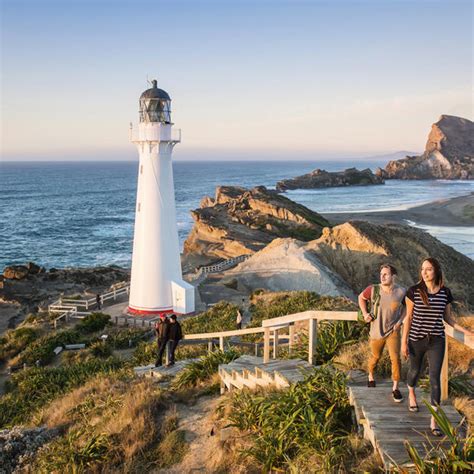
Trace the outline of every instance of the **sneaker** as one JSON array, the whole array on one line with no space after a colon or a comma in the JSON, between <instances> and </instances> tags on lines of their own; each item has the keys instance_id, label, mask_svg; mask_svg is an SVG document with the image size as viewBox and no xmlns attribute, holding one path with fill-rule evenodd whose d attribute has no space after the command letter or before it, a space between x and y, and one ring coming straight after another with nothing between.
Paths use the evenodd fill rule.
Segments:
<instances>
[{"instance_id":1,"label":"sneaker","mask_svg":"<svg viewBox=\"0 0 474 474\"><path fill-rule=\"evenodd\" d=\"M400 403L403 401L403 397L401 393L398 389L397 389L392 392L392 395L394 402L399 403Z\"/></svg>"},{"instance_id":2,"label":"sneaker","mask_svg":"<svg viewBox=\"0 0 474 474\"><path fill-rule=\"evenodd\" d=\"M376 386L376 382L374 380L370 381L370 379L367 383L367 387L371 388L375 388Z\"/></svg>"},{"instance_id":3,"label":"sneaker","mask_svg":"<svg viewBox=\"0 0 474 474\"><path fill-rule=\"evenodd\" d=\"M155 363L155 368L161 367L162 365L162 363Z\"/></svg>"},{"instance_id":4,"label":"sneaker","mask_svg":"<svg viewBox=\"0 0 474 474\"><path fill-rule=\"evenodd\" d=\"M176 364L174 363L176 362L168 362L170 363L166 364L166 367L170 367Z\"/></svg>"}]
</instances>

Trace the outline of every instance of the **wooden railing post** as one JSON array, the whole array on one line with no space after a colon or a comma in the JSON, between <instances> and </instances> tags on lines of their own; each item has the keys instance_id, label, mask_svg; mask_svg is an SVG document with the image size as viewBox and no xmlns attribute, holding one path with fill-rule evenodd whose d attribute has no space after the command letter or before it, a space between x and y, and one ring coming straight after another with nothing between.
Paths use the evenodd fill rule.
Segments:
<instances>
[{"instance_id":1,"label":"wooden railing post","mask_svg":"<svg viewBox=\"0 0 474 474\"><path fill-rule=\"evenodd\" d=\"M209 353L213 351L213 343L211 339L209 342L208 340L208 351Z\"/></svg>"},{"instance_id":2,"label":"wooden railing post","mask_svg":"<svg viewBox=\"0 0 474 474\"><path fill-rule=\"evenodd\" d=\"M278 342L279 344L278 336L279 332L276 328L273 332L274 336L273 343L273 359L277 359L278 351Z\"/></svg>"},{"instance_id":3,"label":"wooden railing post","mask_svg":"<svg viewBox=\"0 0 474 474\"><path fill-rule=\"evenodd\" d=\"M317 320L310 318L308 321L308 360L309 364L314 365L314 359L316 350L317 338Z\"/></svg>"},{"instance_id":4,"label":"wooden railing post","mask_svg":"<svg viewBox=\"0 0 474 474\"><path fill-rule=\"evenodd\" d=\"M264 354L263 361L264 363L268 363L270 359L270 329L271 328L267 327L264 330Z\"/></svg>"},{"instance_id":5,"label":"wooden railing post","mask_svg":"<svg viewBox=\"0 0 474 474\"><path fill-rule=\"evenodd\" d=\"M224 338L225 337L221 336L219 338L219 347L221 351L224 351Z\"/></svg>"},{"instance_id":6,"label":"wooden railing post","mask_svg":"<svg viewBox=\"0 0 474 474\"><path fill-rule=\"evenodd\" d=\"M441 371L441 402L448 401L448 338L446 335L445 340L445 350L442 368Z\"/></svg>"},{"instance_id":7,"label":"wooden railing post","mask_svg":"<svg viewBox=\"0 0 474 474\"><path fill-rule=\"evenodd\" d=\"M289 337L288 348L289 354L291 354L293 346L295 333L295 328L294 324L290 324L289 329Z\"/></svg>"},{"instance_id":8,"label":"wooden railing post","mask_svg":"<svg viewBox=\"0 0 474 474\"><path fill-rule=\"evenodd\" d=\"M254 346L255 348L255 357L258 357L258 354L259 344L256 342Z\"/></svg>"}]
</instances>

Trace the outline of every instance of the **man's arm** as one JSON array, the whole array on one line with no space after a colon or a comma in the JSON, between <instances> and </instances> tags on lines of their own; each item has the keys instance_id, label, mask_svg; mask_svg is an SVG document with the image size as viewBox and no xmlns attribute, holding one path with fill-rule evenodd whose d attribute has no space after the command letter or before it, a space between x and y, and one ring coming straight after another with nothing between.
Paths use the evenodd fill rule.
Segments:
<instances>
[{"instance_id":1,"label":"man's arm","mask_svg":"<svg viewBox=\"0 0 474 474\"><path fill-rule=\"evenodd\" d=\"M368 299L365 298L364 294L365 290L359 294L358 299L359 308L360 308L364 317L364 320L368 323L372 321L372 317L369 312L368 314L367 307L367 303Z\"/></svg>"}]
</instances>

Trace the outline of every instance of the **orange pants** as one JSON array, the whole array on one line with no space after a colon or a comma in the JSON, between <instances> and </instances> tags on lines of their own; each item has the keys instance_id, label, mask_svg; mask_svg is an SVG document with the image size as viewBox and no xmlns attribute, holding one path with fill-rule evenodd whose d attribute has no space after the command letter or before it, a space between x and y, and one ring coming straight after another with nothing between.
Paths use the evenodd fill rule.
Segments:
<instances>
[{"instance_id":1,"label":"orange pants","mask_svg":"<svg viewBox=\"0 0 474 474\"><path fill-rule=\"evenodd\" d=\"M388 337L379 339L370 339L369 341L371 352L371 356L368 363L368 370L370 374L373 374L375 367L382 354L382 353L386 343L387 345L391 362L392 376L392 381L399 381L400 379L401 362L400 357L400 329L391 333Z\"/></svg>"}]
</instances>

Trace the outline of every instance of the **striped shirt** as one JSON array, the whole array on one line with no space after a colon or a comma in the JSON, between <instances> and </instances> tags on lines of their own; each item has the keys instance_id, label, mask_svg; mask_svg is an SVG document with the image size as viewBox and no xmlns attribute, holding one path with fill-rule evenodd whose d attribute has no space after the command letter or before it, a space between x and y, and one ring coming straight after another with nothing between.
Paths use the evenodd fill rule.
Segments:
<instances>
[{"instance_id":1,"label":"striped shirt","mask_svg":"<svg viewBox=\"0 0 474 474\"><path fill-rule=\"evenodd\" d=\"M409 335L409 339L413 341L419 340L428 335L435 336L445 337L445 330L443 321L445 312L447 305L453 302L453 298L450 290L446 287L442 287L437 293L433 294L428 293L429 306L425 305L422 300L418 285L410 287L407 293L407 297L414 303L413 315Z\"/></svg>"}]
</instances>

